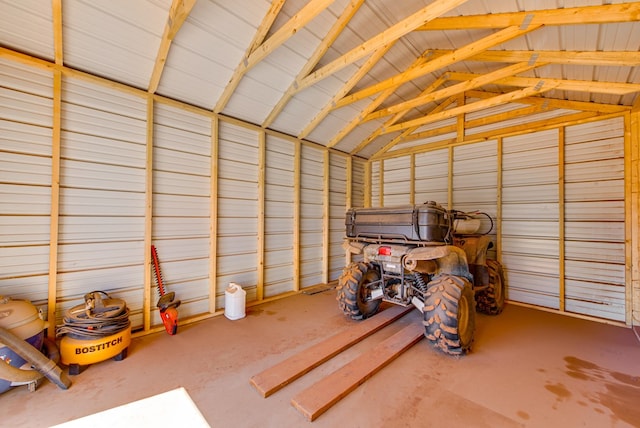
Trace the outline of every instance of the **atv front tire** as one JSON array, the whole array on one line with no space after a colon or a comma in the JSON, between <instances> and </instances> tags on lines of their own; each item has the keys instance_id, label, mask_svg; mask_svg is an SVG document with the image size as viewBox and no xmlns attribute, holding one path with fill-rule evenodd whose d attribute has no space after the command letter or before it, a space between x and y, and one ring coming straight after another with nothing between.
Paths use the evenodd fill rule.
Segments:
<instances>
[{"instance_id":1,"label":"atv front tire","mask_svg":"<svg viewBox=\"0 0 640 428\"><path fill-rule=\"evenodd\" d=\"M475 325L475 310L474 293L470 282L465 278L447 274L437 275L429 284L425 295L424 316L425 336L433 346L448 354L457 355L466 354L470 350L474 335Z\"/></svg>"},{"instance_id":2,"label":"atv front tire","mask_svg":"<svg viewBox=\"0 0 640 428\"><path fill-rule=\"evenodd\" d=\"M338 281L337 291L338 291L336 299L338 300L340 309L348 316L355 320L359 320L367 318L373 315L377 312L382 299L371 300L371 290L370 286L374 283L380 281L380 274L373 264L361 262L354 262L347 266L344 270Z\"/></svg>"}]
</instances>

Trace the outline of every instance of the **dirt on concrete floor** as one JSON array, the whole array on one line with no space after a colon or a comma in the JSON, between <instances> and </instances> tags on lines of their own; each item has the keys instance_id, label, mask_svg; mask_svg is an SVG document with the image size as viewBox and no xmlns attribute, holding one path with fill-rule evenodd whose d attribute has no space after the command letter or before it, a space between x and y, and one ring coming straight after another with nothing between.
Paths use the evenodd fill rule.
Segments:
<instances>
[{"instance_id":1,"label":"dirt on concrete floor","mask_svg":"<svg viewBox=\"0 0 640 428\"><path fill-rule=\"evenodd\" d=\"M421 323L420 314L415 310L386 328L345 351L268 398L263 398L248 382L252 376L294 354L356 323L344 317L338 309L334 290L310 295L302 294L248 308L246 318L232 321L222 316L180 327L176 336L170 336L163 332L134 339L124 361L107 360L90 366L73 378L71 388L64 391L47 381L31 394L25 387L16 387L0 396L0 426L40 427L58 424L178 388L183 386L212 427L391 427L616 427L640 427L640 343L631 329L556 314L509 304L500 316L478 315L473 351L464 357L451 357L433 349L423 339L360 386L313 422L307 421L290 403L292 397L410 323Z\"/></svg>"}]
</instances>

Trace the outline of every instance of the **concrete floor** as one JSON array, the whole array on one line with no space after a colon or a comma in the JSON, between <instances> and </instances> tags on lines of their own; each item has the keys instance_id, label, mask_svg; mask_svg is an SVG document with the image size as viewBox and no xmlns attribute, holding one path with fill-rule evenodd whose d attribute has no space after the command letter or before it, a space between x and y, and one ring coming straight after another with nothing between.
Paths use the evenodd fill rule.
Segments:
<instances>
[{"instance_id":1,"label":"concrete floor","mask_svg":"<svg viewBox=\"0 0 640 428\"><path fill-rule=\"evenodd\" d=\"M246 318L234 321L220 317L180 327L176 336L160 333L132 340L127 359L118 362L111 360L92 365L75 377L70 389L63 391L47 381L31 394L22 386L0 395L0 427L45 427L78 418L181 387L185 389L212 427L419 427L640 427L640 344L632 330L511 305L498 317L478 315L476 337L472 354L458 358L438 353L423 339L313 422L308 422L290 403L291 397L409 323L421 321L416 310L267 398L262 398L248 381L252 376L316 342L357 322L345 318L338 310L333 290L310 295L303 294L248 308Z\"/></svg>"}]
</instances>

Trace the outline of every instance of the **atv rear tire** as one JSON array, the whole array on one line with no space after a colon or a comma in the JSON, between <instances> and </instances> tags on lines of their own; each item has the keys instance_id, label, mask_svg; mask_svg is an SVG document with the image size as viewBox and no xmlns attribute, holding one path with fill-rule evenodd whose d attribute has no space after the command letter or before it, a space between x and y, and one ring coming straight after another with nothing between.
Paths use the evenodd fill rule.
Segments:
<instances>
[{"instance_id":1,"label":"atv rear tire","mask_svg":"<svg viewBox=\"0 0 640 428\"><path fill-rule=\"evenodd\" d=\"M338 291L336 299L338 300L340 309L348 316L355 320L359 320L367 318L373 315L377 312L381 302L381 299L370 300L370 294L371 290L369 286L372 283L380 280L380 274L373 264L361 262L354 262L345 268L338 281L337 291Z\"/></svg>"},{"instance_id":2,"label":"atv rear tire","mask_svg":"<svg viewBox=\"0 0 640 428\"><path fill-rule=\"evenodd\" d=\"M505 283L503 270L501 265L498 261L491 259L487 259L487 268L489 275L489 281L488 288L478 292L476 296L477 302L477 308L480 312L491 315L497 315L501 313L504 307L505 299Z\"/></svg>"},{"instance_id":3,"label":"atv rear tire","mask_svg":"<svg viewBox=\"0 0 640 428\"><path fill-rule=\"evenodd\" d=\"M470 350L474 335L475 325L475 310L474 293L470 282L464 278L447 274L443 274L434 278L428 285L424 308L424 315L425 337L437 348L448 354L457 355L466 354Z\"/></svg>"}]
</instances>

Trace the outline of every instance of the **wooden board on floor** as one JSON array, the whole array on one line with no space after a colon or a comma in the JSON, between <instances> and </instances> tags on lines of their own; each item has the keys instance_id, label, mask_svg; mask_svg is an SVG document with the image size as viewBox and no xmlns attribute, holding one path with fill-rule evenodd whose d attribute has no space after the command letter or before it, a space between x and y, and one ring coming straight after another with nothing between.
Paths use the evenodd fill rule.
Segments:
<instances>
[{"instance_id":1,"label":"wooden board on floor","mask_svg":"<svg viewBox=\"0 0 640 428\"><path fill-rule=\"evenodd\" d=\"M360 341L411 311L413 307L392 306L365 320L311 347L252 377L249 382L261 393L263 397L267 397L310 371L354 344Z\"/></svg>"},{"instance_id":2,"label":"wooden board on floor","mask_svg":"<svg viewBox=\"0 0 640 428\"><path fill-rule=\"evenodd\" d=\"M309 421L313 421L319 416L385 366L424 337L424 327L421 322L409 325L360 356L303 391L294 397L291 402Z\"/></svg>"}]
</instances>

